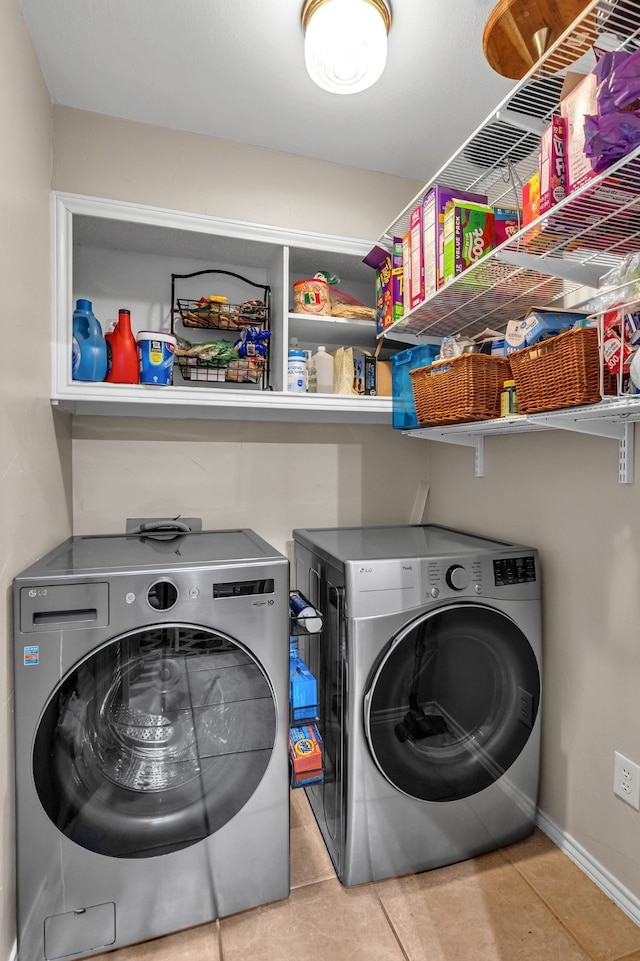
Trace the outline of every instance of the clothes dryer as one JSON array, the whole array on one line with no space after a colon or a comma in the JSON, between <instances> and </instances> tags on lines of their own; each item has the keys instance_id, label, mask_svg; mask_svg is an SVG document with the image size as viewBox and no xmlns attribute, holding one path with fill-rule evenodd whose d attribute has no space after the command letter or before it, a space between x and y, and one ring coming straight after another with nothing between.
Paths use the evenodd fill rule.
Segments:
<instances>
[{"instance_id":1,"label":"clothes dryer","mask_svg":"<svg viewBox=\"0 0 640 961\"><path fill-rule=\"evenodd\" d=\"M228 530L170 534L72 537L21 574L14 581L18 940L20 961L61 959L138 942L289 895L288 681L288 560L251 530Z\"/></svg>"},{"instance_id":2,"label":"clothes dryer","mask_svg":"<svg viewBox=\"0 0 640 961\"><path fill-rule=\"evenodd\" d=\"M463 860L521 839L533 831L537 798L540 736L541 648L540 572L537 550L434 525L420 526L295 530L294 549L297 587L324 613L324 630L302 653L319 682L320 728L324 741L325 781L305 788L339 879L346 885L417 872Z\"/></svg>"}]
</instances>

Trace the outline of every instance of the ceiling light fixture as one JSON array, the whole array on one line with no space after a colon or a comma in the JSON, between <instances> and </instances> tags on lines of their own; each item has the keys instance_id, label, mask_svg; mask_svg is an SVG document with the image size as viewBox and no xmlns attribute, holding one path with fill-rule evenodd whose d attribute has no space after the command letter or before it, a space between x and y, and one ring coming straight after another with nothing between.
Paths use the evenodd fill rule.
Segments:
<instances>
[{"instance_id":1,"label":"ceiling light fixture","mask_svg":"<svg viewBox=\"0 0 640 961\"><path fill-rule=\"evenodd\" d=\"M384 70L387 54L387 37L391 24L391 12L386 0L305 0L302 10L302 23L305 35L304 47L306 68L311 78L318 86L332 93L349 94L365 90L376 82Z\"/></svg>"}]
</instances>

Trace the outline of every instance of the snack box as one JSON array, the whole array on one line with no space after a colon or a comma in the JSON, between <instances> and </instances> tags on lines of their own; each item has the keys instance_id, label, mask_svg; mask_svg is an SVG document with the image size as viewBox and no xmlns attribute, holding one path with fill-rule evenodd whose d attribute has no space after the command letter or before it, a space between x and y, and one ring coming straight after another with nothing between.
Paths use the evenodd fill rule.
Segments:
<instances>
[{"instance_id":1,"label":"snack box","mask_svg":"<svg viewBox=\"0 0 640 961\"><path fill-rule=\"evenodd\" d=\"M458 275L477 262L494 248L494 230L495 220L493 208L485 204L479 204L455 199L448 202L445 213L443 232L444 242L444 283L449 283ZM487 281L480 276L476 276L469 280L470 284L484 285Z\"/></svg>"},{"instance_id":2,"label":"snack box","mask_svg":"<svg viewBox=\"0 0 640 961\"><path fill-rule=\"evenodd\" d=\"M400 319L404 313L403 250L403 239L400 237L393 237L391 286L392 290L392 306L393 322Z\"/></svg>"},{"instance_id":3,"label":"snack box","mask_svg":"<svg viewBox=\"0 0 640 961\"><path fill-rule=\"evenodd\" d=\"M394 252L390 252L377 245L363 258L363 262L375 270L376 312L376 324L378 333L385 329L403 316L404 306L401 257L402 240L394 237Z\"/></svg>"},{"instance_id":4,"label":"snack box","mask_svg":"<svg viewBox=\"0 0 640 961\"><path fill-rule=\"evenodd\" d=\"M584 75L569 71L566 75L563 84L560 103L560 115L564 120L566 192L570 194L596 175L584 150L585 143L584 124L585 115L597 115L597 77L592 73Z\"/></svg>"},{"instance_id":5,"label":"snack box","mask_svg":"<svg viewBox=\"0 0 640 961\"><path fill-rule=\"evenodd\" d=\"M517 208L494 207L494 225L495 247L499 246L508 239L514 236L518 231L522 225L522 212Z\"/></svg>"},{"instance_id":6,"label":"snack box","mask_svg":"<svg viewBox=\"0 0 640 961\"><path fill-rule=\"evenodd\" d=\"M360 395L377 395L377 358L369 354L363 353L356 357L354 367L354 372L355 390Z\"/></svg>"},{"instance_id":7,"label":"snack box","mask_svg":"<svg viewBox=\"0 0 640 961\"><path fill-rule=\"evenodd\" d=\"M537 170L523 186L522 193L522 220L523 226L527 226L540 216L540 174Z\"/></svg>"},{"instance_id":8,"label":"snack box","mask_svg":"<svg viewBox=\"0 0 640 961\"><path fill-rule=\"evenodd\" d=\"M422 213L423 209L421 202L412 212L410 216L410 244L411 262L409 292L409 305L411 310L422 302L425 297L424 252L424 243Z\"/></svg>"},{"instance_id":9,"label":"snack box","mask_svg":"<svg viewBox=\"0 0 640 961\"><path fill-rule=\"evenodd\" d=\"M515 350L519 350L555 336L584 321L588 315L583 312L559 309L553 311L534 307L529 309L524 319L509 321L505 333L505 345L507 354Z\"/></svg>"},{"instance_id":10,"label":"snack box","mask_svg":"<svg viewBox=\"0 0 640 961\"><path fill-rule=\"evenodd\" d=\"M540 213L543 214L560 201L566 197L565 138L566 118L555 115L541 136L540 149Z\"/></svg>"},{"instance_id":11,"label":"snack box","mask_svg":"<svg viewBox=\"0 0 640 961\"><path fill-rule=\"evenodd\" d=\"M412 382L409 371L413 369L428 366L433 362L440 351L440 344L424 344L416 345L392 355L391 360L392 394L392 427L396 429L412 429L419 427L416 413Z\"/></svg>"},{"instance_id":12,"label":"snack box","mask_svg":"<svg viewBox=\"0 0 640 961\"><path fill-rule=\"evenodd\" d=\"M289 731L289 756L292 772L292 782L299 783L297 779L317 778L322 776L322 739L315 724L309 724L291 727Z\"/></svg>"},{"instance_id":13,"label":"snack box","mask_svg":"<svg viewBox=\"0 0 640 961\"><path fill-rule=\"evenodd\" d=\"M290 696L291 722L293 723L304 720L315 719L318 713L318 696L316 679L303 661L298 656L290 656Z\"/></svg>"},{"instance_id":14,"label":"snack box","mask_svg":"<svg viewBox=\"0 0 640 961\"><path fill-rule=\"evenodd\" d=\"M425 194L422 204L424 273L424 296L429 296L444 285L444 221L446 205L455 198L460 200L483 204L487 204L487 196L466 191L462 191L440 185L435 185Z\"/></svg>"}]
</instances>

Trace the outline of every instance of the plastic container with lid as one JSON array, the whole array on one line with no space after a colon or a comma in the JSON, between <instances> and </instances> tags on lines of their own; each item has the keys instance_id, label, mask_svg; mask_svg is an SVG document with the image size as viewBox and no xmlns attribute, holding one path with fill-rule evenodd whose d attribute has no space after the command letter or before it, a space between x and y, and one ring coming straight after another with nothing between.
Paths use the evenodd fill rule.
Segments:
<instances>
[{"instance_id":1,"label":"plastic container with lid","mask_svg":"<svg viewBox=\"0 0 640 961\"><path fill-rule=\"evenodd\" d=\"M516 391L515 380L507 380L503 382L503 388L500 397L500 417L509 417L519 414L519 409Z\"/></svg>"},{"instance_id":2,"label":"plastic container with lid","mask_svg":"<svg viewBox=\"0 0 640 961\"><path fill-rule=\"evenodd\" d=\"M164 386L171 384L173 362L176 345L176 336L156 331L141 331L138 336L139 375L141 384L150 384Z\"/></svg>"},{"instance_id":3,"label":"plastic container with lid","mask_svg":"<svg viewBox=\"0 0 640 961\"><path fill-rule=\"evenodd\" d=\"M289 349L288 354L287 383L287 389L291 392L306 393L308 384L308 374L305 351L300 349Z\"/></svg>"},{"instance_id":4,"label":"plastic container with lid","mask_svg":"<svg viewBox=\"0 0 640 961\"><path fill-rule=\"evenodd\" d=\"M77 299L73 317L72 372L72 380L83 381L104 381L107 373L107 349L101 326L94 314L92 308L92 302L86 299Z\"/></svg>"}]
</instances>

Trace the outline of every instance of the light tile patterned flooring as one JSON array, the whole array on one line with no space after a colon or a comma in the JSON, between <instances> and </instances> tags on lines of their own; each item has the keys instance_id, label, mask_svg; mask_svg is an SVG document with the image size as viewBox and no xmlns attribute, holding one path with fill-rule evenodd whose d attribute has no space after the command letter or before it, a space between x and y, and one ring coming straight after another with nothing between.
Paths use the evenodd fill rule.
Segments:
<instances>
[{"instance_id":1,"label":"light tile patterned flooring","mask_svg":"<svg viewBox=\"0 0 640 961\"><path fill-rule=\"evenodd\" d=\"M303 791L291 791L291 896L287 899L145 943L100 955L98 961L640 961L640 929L543 834L537 831L530 839L463 863L419 874L344 889L337 879Z\"/></svg>"}]
</instances>

